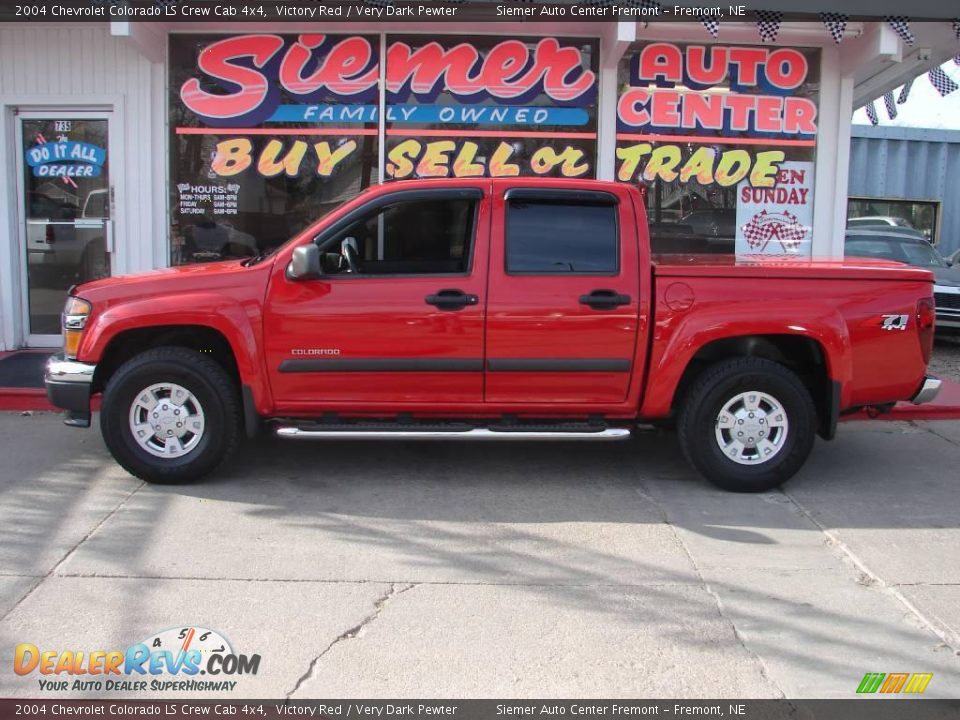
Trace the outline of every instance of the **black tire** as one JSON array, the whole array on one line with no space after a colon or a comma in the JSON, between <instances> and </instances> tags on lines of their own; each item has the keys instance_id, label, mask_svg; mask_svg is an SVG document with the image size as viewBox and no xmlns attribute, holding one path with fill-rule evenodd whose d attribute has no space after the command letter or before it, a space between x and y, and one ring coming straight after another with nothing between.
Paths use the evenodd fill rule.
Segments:
<instances>
[{"instance_id":1,"label":"black tire","mask_svg":"<svg viewBox=\"0 0 960 720\"><path fill-rule=\"evenodd\" d=\"M112 376L103 394L100 418L101 431L106 445L117 462L132 475L152 483L177 483L193 481L213 471L226 461L236 448L240 436L242 415L237 390L229 375L218 363L191 349L180 347L160 347L143 352L124 363ZM204 412L204 429L195 447L181 457L170 458L154 456L138 444L130 427L130 410L138 395L151 385L164 382L176 383L194 395Z\"/></svg>"},{"instance_id":2,"label":"black tire","mask_svg":"<svg viewBox=\"0 0 960 720\"><path fill-rule=\"evenodd\" d=\"M805 462L812 450L816 432L816 410L808 389L792 371L772 361L751 357L742 357L721 362L709 368L699 376L686 395L681 410L678 425L680 443L687 459L703 476L722 489L735 492L763 492L779 486L795 474ZM716 436L719 414L737 395L752 391L767 394L778 401L786 415L789 424L779 449L770 459L751 465L740 464L726 455Z\"/></svg>"}]
</instances>

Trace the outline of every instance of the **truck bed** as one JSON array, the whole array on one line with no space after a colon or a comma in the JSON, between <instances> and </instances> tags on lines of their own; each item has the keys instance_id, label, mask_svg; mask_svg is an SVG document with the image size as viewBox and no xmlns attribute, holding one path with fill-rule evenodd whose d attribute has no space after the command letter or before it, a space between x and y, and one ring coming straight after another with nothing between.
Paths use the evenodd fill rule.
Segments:
<instances>
[{"instance_id":1,"label":"truck bed","mask_svg":"<svg viewBox=\"0 0 960 720\"><path fill-rule=\"evenodd\" d=\"M800 259L793 260L774 257L744 259L729 255L658 254L652 257L655 275L662 277L734 277L820 279L845 279L933 281L932 271L891 261L863 258L832 259L828 258Z\"/></svg>"}]
</instances>

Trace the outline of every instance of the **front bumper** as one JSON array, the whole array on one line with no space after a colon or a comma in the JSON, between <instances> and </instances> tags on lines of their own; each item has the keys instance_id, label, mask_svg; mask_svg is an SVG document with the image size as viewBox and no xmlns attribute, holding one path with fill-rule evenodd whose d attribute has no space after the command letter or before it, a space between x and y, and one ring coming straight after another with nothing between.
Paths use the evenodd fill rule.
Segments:
<instances>
[{"instance_id":1,"label":"front bumper","mask_svg":"<svg viewBox=\"0 0 960 720\"><path fill-rule=\"evenodd\" d=\"M80 427L89 427L91 418L90 404L93 376L97 365L67 359L61 354L51 356L47 363L45 373L45 385L48 399L55 406L65 410L64 422L68 425Z\"/></svg>"},{"instance_id":2,"label":"front bumper","mask_svg":"<svg viewBox=\"0 0 960 720\"><path fill-rule=\"evenodd\" d=\"M940 379L927 376L921 387L911 400L912 404L922 404L930 402L936 397L940 389L942 383Z\"/></svg>"}]
</instances>

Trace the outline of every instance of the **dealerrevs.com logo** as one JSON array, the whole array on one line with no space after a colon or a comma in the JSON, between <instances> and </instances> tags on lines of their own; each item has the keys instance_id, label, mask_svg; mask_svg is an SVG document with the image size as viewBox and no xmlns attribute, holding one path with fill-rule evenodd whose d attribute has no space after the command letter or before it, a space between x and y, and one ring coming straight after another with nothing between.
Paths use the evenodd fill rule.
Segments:
<instances>
[{"instance_id":1,"label":"dealerrevs.com logo","mask_svg":"<svg viewBox=\"0 0 960 720\"><path fill-rule=\"evenodd\" d=\"M198 626L186 626L164 630L122 650L45 649L30 643L17 644L14 654L14 672L21 676L38 676L39 690L53 692L85 691L89 692L194 691L198 692L233 691L239 682L234 677L257 674L261 659L259 654L237 654L225 637L216 631Z\"/></svg>"}]
</instances>

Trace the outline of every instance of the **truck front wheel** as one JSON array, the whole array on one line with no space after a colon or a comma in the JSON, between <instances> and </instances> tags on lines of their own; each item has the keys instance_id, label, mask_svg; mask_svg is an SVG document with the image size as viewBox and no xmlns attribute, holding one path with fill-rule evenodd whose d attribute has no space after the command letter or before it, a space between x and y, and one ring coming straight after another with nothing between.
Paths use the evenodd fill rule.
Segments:
<instances>
[{"instance_id":1,"label":"truck front wheel","mask_svg":"<svg viewBox=\"0 0 960 720\"><path fill-rule=\"evenodd\" d=\"M214 470L234 451L239 437L241 413L234 384L225 370L216 362L191 349L180 347L161 347L141 353L124 363L111 378L103 394L100 421L104 441L116 461L133 475L153 483L174 483L194 480Z\"/></svg>"},{"instance_id":2,"label":"truck front wheel","mask_svg":"<svg viewBox=\"0 0 960 720\"><path fill-rule=\"evenodd\" d=\"M736 492L763 492L779 486L799 470L812 450L816 429L816 413L810 393L797 376L788 369L772 361L753 357L742 357L721 362L705 371L688 391L681 411L678 426L680 441L686 457L701 474L720 488Z\"/></svg>"}]
</instances>

